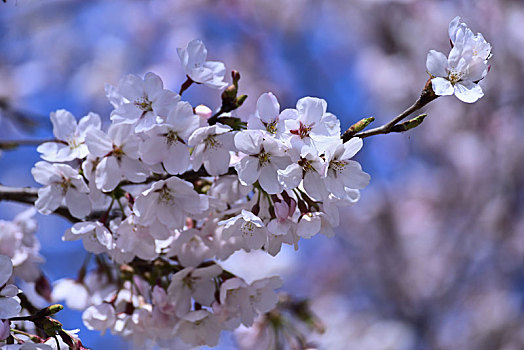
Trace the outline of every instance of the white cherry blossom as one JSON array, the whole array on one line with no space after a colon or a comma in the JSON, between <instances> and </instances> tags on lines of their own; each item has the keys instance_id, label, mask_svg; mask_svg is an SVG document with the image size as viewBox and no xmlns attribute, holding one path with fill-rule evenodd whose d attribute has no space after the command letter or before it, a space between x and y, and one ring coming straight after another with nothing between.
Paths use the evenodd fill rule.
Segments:
<instances>
[{"instance_id":1,"label":"white cherry blossom","mask_svg":"<svg viewBox=\"0 0 524 350\"><path fill-rule=\"evenodd\" d=\"M194 82L203 84L209 87L221 89L227 86L227 83L223 81L226 71L225 66L222 62L214 61L206 61L207 57L207 49L201 40L196 39L189 42L185 48L178 48L177 52L185 72Z\"/></svg>"},{"instance_id":2,"label":"white cherry blossom","mask_svg":"<svg viewBox=\"0 0 524 350\"><path fill-rule=\"evenodd\" d=\"M282 112L281 116L285 121L286 132L291 146L297 151L299 155L303 155L316 152L320 155L333 143L340 143L340 121L332 114L327 112L327 104L325 100L311 97L304 97L297 102L297 109L287 109Z\"/></svg>"},{"instance_id":3,"label":"white cherry blossom","mask_svg":"<svg viewBox=\"0 0 524 350\"><path fill-rule=\"evenodd\" d=\"M53 125L53 133L57 141L50 142L46 142L38 146L37 151L43 154L40 156L45 160L52 162L63 162L85 158L88 154L88 149L84 141L87 134L90 128L100 129L101 125L100 117L96 113L91 113L79 120L78 125L74 116L63 108L52 113L50 118Z\"/></svg>"},{"instance_id":4,"label":"white cherry blossom","mask_svg":"<svg viewBox=\"0 0 524 350\"><path fill-rule=\"evenodd\" d=\"M135 75L129 75L121 79L118 88L118 92L123 98L124 103L114 110L111 115L111 120L116 123L123 123L135 126L134 130L137 132L148 130L158 122L163 120L167 116L169 111L174 107L180 99L180 96L171 91L164 89L162 80L155 73L148 72L143 79Z\"/></svg>"},{"instance_id":5,"label":"white cherry blossom","mask_svg":"<svg viewBox=\"0 0 524 350\"><path fill-rule=\"evenodd\" d=\"M161 124L154 125L150 130L146 132L147 137L140 146L141 159L147 164L152 165L162 162L167 172L171 174L179 174L185 172L189 166L190 155L187 143L189 137L199 126L199 117L194 114L191 105L186 102L179 102L174 109L170 111L165 122Z\"/></svg>"},{"instance_id":6,"label":"white cherry blossom","mask_svg":"<svg viewBox=\"0 0 524 350\"><path fill-rule=\"evenodd\" d=\"M270 92L261 95L257 101L257 106L255 114L248 119L248 129L262 130L278 138L284 133L285 129L284 118L280 114L280 105L276 97Z\"/></svg>"},{"instance_id":7,"label":"white cherry blossom","mask_svg":"<svg viewBox=\"0 0 524 350\"><path fill-rule=\"evenodd\" d=\"M184 225L186 217L191 214L199 214L207 210L209 205L207 197L203 195L199 195L194 189L192 184L176 177L172 177L166 180L161 180L152 184L150 188L137 197L134 206L134 212L138 218L138 222L144 225L150 225L156 220L171 229L181 229Z\"/></svg>"},{"instance_id":8,"label":"white cherry blossom","mask_svg":"<svg viewBox=\"0 0 524 350\"><path fill-rule=\"evenodd\" d=\"M70 166L65 164L52 164L42 161L36 163L34 168L32 168L31 172L36 182L45 186L38 190L38 198L34 206L43 214L49 214L56 210L61 204L64 199L69 212L76 218L82 218L91 212L91 203L88 196L89 190L81 175L74 169Z\"/></svg>"},{"instance_id":9,"label":"white cherry blossom","mask_svg":"<svg viewBox=\"0 0 524 350\"><path fill-rule=\"evenodd\" d=\"M236 134L234 139L236 148L247 155L243 158L234 166L242 183L248 185L252 184L257 180L264 191L270 194L280 193L283 187L279 181L277 173L279 169L283 169L292 162L288 155L284 151L284 145L272 138L265 138L262 133L257 130L246 130Z\"/></svg>"},{"instance_id":10,"label":"white cherry blossom","mask_svg":"<svg viewBox=\"0 0 524 350\"><path fill-rule=\"evenodd\" d=\"M202 305L206 306L210 306L214 300L215 284L213 279L221 273L222 269L217 265L211 265L211 266L199 268L187 267L173 275L169 286L167 290L169 302L175 305L177 316L181 317L187 314L191 308L191 298Z\"/></svg>"},{"instance_id":11,"label":"white cherry blossom","mask_svg":"<svg viewBox=\"0 0 524 350\"><path fill-rule=\"evenodd\" d=\"M233 135L231 127L219 124L199 128L193 132L188 141L189 146L194 147L192 155L192 163L193 169L198 170L203 163L205 170L211 175L219 175L227 173L231 158L230 153L233 149Z\"/></svg>"},{"instance_id":12,"label":"white cherry blossom","mask_svg":"<svg viewBox=\"0 0 524 350\"><path fill-rule=\"evenodd\" d=\"M336 148L328 149L326 153L326 161L328 165L326 169L325 185L329 191L338 197L342 197L346 196L345 188L358 189L362 189L368 185L370 180L369 174L365 173L358 162L350 160L361 148L364 142L359 138L352 138L346 143L338 145Z\"/></svg>"},{"instance_id":13,"label":"white cherry blossom","mask_svg":"<svg viewBox=\"0 0 524 350\"><path fill-rule=\"evenodd\" d=\"M140 138L133 133L133 126L129 124L114 124L110 126L107 134L100 130L92 129L85 139L91 155L101 158L95 169L95 181L98 189L106 192L114 190L124 177L132 182L140 182L145 180L149 173L147 169L138 159Z\"/></svg>"},{"instance_id":14,"label":"white cherry blossom","mask_svg":"<svg viewBox=\"0 0 524 350\"><path fill-rule=\"evenodd\" d=\"M242 247L247 251L254 249L259 249L267 242L267 229L261 219L250 211L242 210L240 214L236 216L218 223L219 225L223 225L224 227L222 234L223 239L227 239L232 236L238 236L242 238Z\"/></svg>"}]
</instances>

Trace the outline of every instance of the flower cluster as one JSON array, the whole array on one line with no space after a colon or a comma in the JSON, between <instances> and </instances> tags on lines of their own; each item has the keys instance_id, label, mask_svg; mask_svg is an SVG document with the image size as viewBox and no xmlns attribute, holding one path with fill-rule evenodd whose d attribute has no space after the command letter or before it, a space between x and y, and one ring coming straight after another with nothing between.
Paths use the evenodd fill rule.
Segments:
<instances>
[{"instance_id":1,"label":"flower cluster","mask_svg":"<svg viewBox=\"0 0 524 350\"><path fill-rule=\"evenodd\" d=\"M431 76L432 87L436 95L454 95L464 102L471 103L475 102L484 95L482 89L478 84L487 74L489 70L488 60L491 56L491 46L480 33L475 35L465 24L460 22L460 17L456 17L449 25L449 35L452 46L453 46L447 58L443 53L433 50L428 53L426 65L428 72Z\"/></svg>"},{"instance_id":2,"label":"flower cluster","mask_svg":"<svg viewBox=\"0 0 524 350\"><path fill-rule=\"evenodd\" d=\"M361 137L342 137L339 119L329 111L325 100L313 97L300 98L294 108L281 109L277 97L270 92L259 95L255 109L245 121L230 113L242 105L246 95L237 97L239 74L233 70L231 86L224 81L225 67L222 62L207 61L207 50L201 41L195 40L177 51L188 79L177 93L165 88L161 78L151 72L144 76L128 75L115 86L106 86L107 97L114 108L109 117L110 125L104 129L100 116L91 112L79 120L66 110L58 110L50 115L55 139L38 146L42 159L32 169L33 178L41 184L35 206L43 215L57 211L76 223L62 236L65 241L82 240L85 250L96 255L96 270L88 271L88 260L82 267L77 278L57 281L52 296L55 301L64 299L69 307L84 311L83 320L88 328L120 335L140 345L179 348L217 344L221 331L252 326L256 318L266 333L273 318L262 317L278 303L276 291L282 283L279 277L269 277L249 283L220 267L218 262L226 260L236 251L262 250L273 256L279 254L283 243L298 248L300 239L309 239L320 233L331 237L339 223L338 207L352 205L360 199L360 190L368 185L370 177L353 158L364 145ZM453 48L448 57L431 50L426 62L435 95L454 95L466 102L474 102L483 95L478 83L487 73L491 47L480 34L474 35L457 17L449 26ZM180 95L193 83L222 90L222 106L214 112L204 105L194 107ZM35 241L23 240L28 252L23 259L29 267L33 261L38 262L37 247L31 254ZM422 119L398 125L396 130L404 131L421 123ZM4 252L14 260L17 250ZM23 227L21 231L30 233L32 227Z\"/></svg>"},{"instance_id":3,"label":"flower cluster","mask_svg":"<svg viewBox=\"0 0 524 350\"><path fill-rule=\"evenodd\" d=\"M81 240L90 253L107 255L111 260L132 271L132 278L126 279L124 273L105 267L109 274L83 273L78 280L63 280L55 285L54 300L66 298L68 306L84 310L84 323L91 328L131 337L136 341L152 341L161 345L176 338L189 345L216 345L221 330L251 325L257 316L270 310L277 300L274 290L282 283L275 277L249 283L223 270L213 260L225 260L237 250L264 250L273 256L279 253L282 244L297 245L300 238L310 238L319 232L331 236L339 221L337 206L354 204L370 178L352 158L362 148L362 139L354 138L345 143L341 139L339 119L327 111L327 101L311 97L300 98L295 108L281 110L277 98L270 92L259 97L256 110L246 123L223 112L241 104L236 96L239 74L233 73L233 85L224 92L222 111L211 117L208 112L198 114L190 103L182 100L180 95L165 88L159 76L148 72L144 78L133 75L125 76L117 87L107 86L108 97L114 108L108 129L104 130L99 116L91 112L77 122L70 112L61 109L50 115L55 139L38 147L43 159L32 170L35 180L42 185L35 206L44 215L61 208L78 220L64 235L64 240ZM180 59L191 82L221 89L225 87L223 63L206 61L207 52L201 41L193 41L184 49L179 49ZM140 262L152 262L147 274ZM127 281L121 285L114 281L122 278Z\"/></svg>"}]
</instances>

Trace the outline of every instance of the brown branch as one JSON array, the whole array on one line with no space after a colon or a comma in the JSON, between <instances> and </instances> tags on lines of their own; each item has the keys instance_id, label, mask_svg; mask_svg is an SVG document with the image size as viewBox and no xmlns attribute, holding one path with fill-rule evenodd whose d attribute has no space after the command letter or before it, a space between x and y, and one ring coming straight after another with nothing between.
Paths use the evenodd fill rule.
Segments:
<instances>
[{"instance_id":1,"label":"brown branch","mask_svg":"<svg viewBox=\"0 0 524 350\"><path fill-rule=\"evenodd\" d=\"M398 115L389 122L379 127L365 131L359 132L353 136L356 137L363 138L379 134L387 134L393 132L392 128L401 121L416 111L420 109L432 101L439 97L439 96L434 93L431 86L431 80L428 80L425 87L417 101L411 106L403 112ZM343 142L347 142L350 138L349 138Z\"/></svg>"}]
</instances>

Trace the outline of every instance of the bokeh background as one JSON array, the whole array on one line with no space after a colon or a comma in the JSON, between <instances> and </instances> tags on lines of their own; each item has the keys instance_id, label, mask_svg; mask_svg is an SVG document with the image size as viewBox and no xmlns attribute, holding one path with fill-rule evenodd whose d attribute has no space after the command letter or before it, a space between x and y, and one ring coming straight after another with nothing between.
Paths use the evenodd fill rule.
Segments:
<instances>
[{"instance_id":1,"label":"bokeh background","mask_svg":"<svg viewBox=\"0 0 524 350\"><path fill-rule=\"evenodd\" d=\"M198 37L207 44L210 59L224 61L227 68L241 71L241 91L250 96L238 114L248 118L260 93L273 91L284 108L293 107L302 96L316 96L328 100L328 110L340 118L343 130L362 117L375 116L379 126L414 102L428 78L425 68L426 53L431 49L448 53L448 22L459 14L474 32L481 32L493 46L492 68L482 85L486 96L471 106L451 97L439 98L424 109L430 115L420 127L407 133L374 136L366 139L358 159L373 178L358 204L341 213L342 222L334 239L318 236L301 243L298 253L286 248L275 260L263 255L237 256L226 266L249 279L276 272L285 276L284 290L296 296L311 299L312 307L327 325L326 334L310 336L322 349L389 350L440 349L516 350L524 348L524 91L524 2L517 0L271 0L108 0L8 0L0 5L0 98L11 106L0 113L0 140L52 137L49 112L65 107L79 118L92 110L107 119L112 106L105 100L104 83L116 84L124 74L159 73L168 88L177 91L184 78L175 49ZM75 277L85 255L80 244L60 241L69 223L59 218L39 216L39 237L46 262L42 267L48 278ZM34 147L23 147L0 155L0 183L12 186L36 186L29 171L38 158ZM59 314L66 328L78 328L85 344L94 349L127 349L133 346L110 335L91 332L82 327L80 313L67 310ZM203 103L215 109L220 104L219 93L203 86L194 86L183 96L194 105ZM39 122L32 132L12 120L11 108ZM25 206L0 202L0 219L11 219ZM221 349L235 349L234 335L226 332L221 339Z\"/></svg>"}]
</instances>

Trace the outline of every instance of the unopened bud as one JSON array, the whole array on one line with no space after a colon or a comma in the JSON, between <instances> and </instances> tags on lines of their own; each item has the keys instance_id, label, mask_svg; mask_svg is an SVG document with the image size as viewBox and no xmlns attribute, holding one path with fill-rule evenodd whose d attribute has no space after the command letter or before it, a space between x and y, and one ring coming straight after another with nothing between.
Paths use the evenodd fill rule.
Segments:
<instances>
[{"instance_id":1,"label":"unopened bud","mask_svg":"<svg viewBox=\"0 0 524 350\"><path fill-rule=\"evenodd\" d=\"M414 128L421 124L427 115L428 114L423 114L418 116L403 123L396 125L391 128L391 132L404 132Z\"/></svg>"},{"instance_id":2,"label":"unopened bud","mask_svg":"<svg viewBox=\"0 0 524 350\"><path fill-rule=\"evenodd\" d=\"M245 95L243 95L239 96L236 100L236 106L239 107L242 105L247 98L249 96Z\"/></svg>"},{"instance_id":3,"label":"unopened bud","mask_svg":"<svg viewBox=\"0 0 524 350\"><path fill-rule=\"evenodd\" d=\"M235 70L233 70L231 74L232 76L232 80L234 85L238 88L238 81L240 80L240 76L241 77L239 72Z\"/></svg>"},{"instance_id":4,"label":"unopened bud","mask_svg":"<svg viewBox=\"0 0 524 350\"><path fill-rule=\"evenodd\" d=\"M349 128L344 133L342 137L343 142L347 142L350 139L357 133L361 131L366 128L369 124L375 120L375 118L373 117L367 117L369 118L364 118L354 124Z\"/></svg>"},{"instance_id":5,"label":"unopened bud","mask_svg":"<svg viewBox=\"0 0 524 350\"><path fill-rule=\"evenodd\" d=\"M202 118L207 119L211 117L213 112L209 107L202 104L195 107L195 114Z\"/></svg>"}]
</instances>

